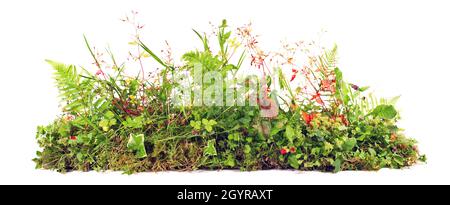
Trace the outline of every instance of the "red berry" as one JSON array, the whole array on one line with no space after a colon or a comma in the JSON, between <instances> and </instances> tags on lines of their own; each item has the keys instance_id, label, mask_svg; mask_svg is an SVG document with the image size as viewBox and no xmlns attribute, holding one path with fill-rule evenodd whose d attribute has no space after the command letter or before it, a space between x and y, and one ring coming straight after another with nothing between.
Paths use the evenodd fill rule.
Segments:
<instances>
[{"instance_id":1,"label":"red berry","mask_svg":"<svg viewBox=\"0 0 450 205\"><path fill-rule=\"evenodd\" d=\"M296 152L296 148L295 147L291 147L290 150L291 153L295 153Z\"/></svg>"}]
</instances>

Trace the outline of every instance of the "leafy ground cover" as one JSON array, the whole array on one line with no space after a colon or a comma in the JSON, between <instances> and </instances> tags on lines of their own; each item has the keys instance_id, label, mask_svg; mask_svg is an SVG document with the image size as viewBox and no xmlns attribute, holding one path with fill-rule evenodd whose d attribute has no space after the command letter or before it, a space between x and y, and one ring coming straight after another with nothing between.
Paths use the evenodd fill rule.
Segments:
<instances>
[{"instance_id":1,"label":"leafy ground cover","mask_svg":"<svg viewBox=\"0 0 450 205\"><path fill-rule=\"evenodd\" d=\"M186 52L176 64L169 46L160 54L152 51L141 39L138 32L144 27L135 21L135 17L127 17L122 20L132 25L136 33L130 44L137 54L130 53L130 60L138 63L139 75L131 76L126 73L128 63L118 63L110 50L105 50L110 59L104 61L102 54L91 46L85 37L88 50L92 56L96 71L90 72L87 68L47 60L54 70L54 78L60 93L62 113L55 121L46 126L39 126L37 130L37 140L41 148L34 160L38 168L50 169L65 172L75 170L89 171L118 170L126 173L171 170L224 169L257 170L274 169L319 170L333 172L344 170L377 170L381 168L402 168L425 160L425 156L419 154L415 140L406 137L396 124L400 117L395 105L398 97L390 99L377 98L365 87L346 82L341 71L336 65L337 47L323 49L314 42L298 42L282 45L281 51L269 52L260 49L257 37L252 34L251 25L231 29L225 20L209 34L194 30L193 35L201 45L197 50ZM142 65L146 60L158 63L157 68L149 70ZM188 97L182 106L176 103L180 96ZM200 67L200 81L196 81L195 67ZM211 87L216 88L209 97L216 100L205 99ZM217 78L206 78L207 73L213 73ZM187 84L182 84L181 80L192 80ZM205 94L196 99L199 93Z\"/></svg>"}]
</instances>

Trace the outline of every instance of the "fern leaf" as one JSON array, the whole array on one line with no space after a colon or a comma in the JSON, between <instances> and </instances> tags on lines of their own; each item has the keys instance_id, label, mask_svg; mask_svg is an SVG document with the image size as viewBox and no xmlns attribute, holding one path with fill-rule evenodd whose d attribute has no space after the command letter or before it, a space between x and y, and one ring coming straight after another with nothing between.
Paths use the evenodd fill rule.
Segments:
<instances>
[{"instance_id":1,"label":"fern leaf","mask_svg":"<svg viewBox=\"0 0 450 205\"><path fill-rule=\"evenodd\" d=\"M336 67L337 57L337 45L335 44L332 49L326 52L325 55L325 59L328 66L328 67L332 68Z\"/></svg>"},{"instance_id":2,"label":"fern leaf","mask_svg":"<svg viewBox=\"0 0 450 205\"><path fill-rule=\"evenodd\" d=\"M83 93L88 92L92 89L91 84L82 81L80 76L77 71L76 67L72 65L67 65L57 62L49 60L45 60L53 67L54 71L54 78L56 82L56 85L59 90L59 95L62 100L66 102L64 108L68 111L78 112L88 107L86 101L83 97Z\"/></svg>"}]
</instances>

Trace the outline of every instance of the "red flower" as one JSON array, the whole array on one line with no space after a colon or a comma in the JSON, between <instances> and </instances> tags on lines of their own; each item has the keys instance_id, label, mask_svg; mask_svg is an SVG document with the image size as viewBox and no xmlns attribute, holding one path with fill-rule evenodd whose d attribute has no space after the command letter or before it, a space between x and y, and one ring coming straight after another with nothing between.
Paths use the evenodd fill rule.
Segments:
<instances>
[{"instance_id":1,"label":"red flower","mask_svg":"<svg viewBox=\"0 0 450 205\"><path fill-rule=\"evenodd\" d=\"M309 114L305 112L302 112L302 117L304 121L305 121L307 125L310 125L311 121L315 118L316 114L315 113Z\"/></svg>"},{"instance_id":2,"label":"red flower","mask_svg":"<svg viewBox=\"0 0 450 205\"><path fill-rule=\"evenodd\" d=\"M284 148L283 147L280 151L281 155L286 155L288 152L288 150Z\"/></svg>"},{"instance_id":3,"label":"red flower","mask_svg":"<svg viewBox=\"0 0 450 205\"><path fill-rule=\"evenodd\" d=\"M293 74L291 77L290 82L291 82L296 78L296 74Z\"/></svg>"},{"instance_id":4,"label":"red flower","mask_svg":"<svg viewBox=\"0 0 450 205\"><path fill-rule=\"evenodd\" d=\"M316 93L311 99L312 100L316 100L316 102L323 106L324 104L325 106L324 102L321 97L320 93Z\"/></svg>"},{"instance_id":5,"label":"red flower","mask_svg":"<svg viewBox=\"0 0 450 205\"><path fill-rule=\"evenodd\" d=\"M298 71L297 69L292 69L292 73L293 73L290 80L291 82L296 78Z\"/></svg>"},{"instance_id":6,"label":"red flower","mask_svg":"<svg viewBox=\"0 0 450 205\"><path fill-rule=\"evenodd\" d=\"M295 147L291 147L290 150L291 153L296 153L296 148Z\"/></svg>"},{"instance_id":7,"label":"red flower","mask_svg":"<svg viewBox=\"0 0 450 205\"><path fill-rule=\"evenodd\" d=\"M69 136L70 140L77 140L77 137L75 136L70 136L70 138Z\"/></svg>"},{"instance_id":8,"label":"red flower","mask_svg":"<svg viewBox=\"0 0 450 205\"><path fill-rule=\"evenodd\" d=\"M104 74L102 70L98 70L96 73L97 77L99 75L103 75Z\"/></svg>"}]
</instances>

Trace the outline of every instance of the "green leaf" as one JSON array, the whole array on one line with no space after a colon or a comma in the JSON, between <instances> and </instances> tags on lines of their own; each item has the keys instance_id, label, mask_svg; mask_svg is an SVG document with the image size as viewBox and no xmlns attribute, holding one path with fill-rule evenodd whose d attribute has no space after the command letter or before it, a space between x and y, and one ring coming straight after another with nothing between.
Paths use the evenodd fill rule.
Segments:
<instances>
[{"instance_id":1,"label":"green leaf","mask_svg":"<svg viewBox=\"0 0 450 205\"><path fill-rule=\"evenodd\" d=\"M249 145L245 145L244 148L244 152L245 154L249 154L251 151L251 147Z\"/></svg>"},{"instance_id":2,"label":"green leaf","mask_svg":"<svg viewBox=\"0 0 450 205\"><path fill-rule=\"evenodd\" d=\"M402 96L396 96L394 97L388 101L388 104L393 105L395 105L400 98Z\"/></svg>"},{"instance_id":3,"label":"green leaf","mask_svg":"<svg viewBox=\"0 0 450 205\"><path fill-rule=\"evenodd\" d=\"M208 40L205 34L204 38L201 34L200 36L200 33L193 29L192 29L202 42L204 47L204 50L205 52L209 52L209 49Z\"/></svg>"},{"instance_id":4,"label":"green leaf","mask_svg":"<svg viewBox=\"0 0 450 205\"><path fill-rule=\"evenodd\" d=\"M376 152L373 148L369 148L368 150L369 152L372 156L376 156Z\"/></svg>"},{"instance_id":5,"label":"green leaf","mask_svg":"<svg viewBox=\"0 0 450 205\"><path fill-rule=\"evenodd\" d=\"M216 156L217 154L217 152L215 146L215 141L214 139L207 141L207 145L204 150L204 156Z\"/></svg>"},{"instance_id":6,"label":"green leaf","mask_svg":"<svg viewBox=\"0 0 450 205\"><path fill-rule=\"evenodd\" d=\"M400 156L394 156L393 160L399 165L402 166L404 165L404 159Z\"/></svg>"},{"instance_id":7,"label":"green leaf","mask_svg":"<svg viewBox=\"0 0 450 205\"><path fill-rule=\"evenodd\" d=\"M339 99L341 99L345 106L346 105L347 105L350 100L350 97L348 96L349 90L348 86L344 81L342 72L337 66L334 70L336 78L336 91L335 96Z\"/></svg>"},{"instance_id":8,"label":"green leaf","mask_svg":"<svg viewBox=\"0 0 450 205\"><path fill-rule=\"evenodd\" d=\"M112 126L117 124L117 120L116 119L112 119L110 120L109 121L109 126Z\"/></svg>"},{"instance_id":9,"label":"green leaf","mask_svg":"<svg viewBox=\"0 0 450 205\"><path fill-rule=\"evenodd\" d=\"M297 169L298 169L300 165L296 156L297 155L289 155L288 160L289 165L294 168Z\"/></svg>"},{"instance_id":10,"label":"green leaf","mask_svg":"<svg viewBox=\"0 0 450 205\"><path fill-rule=\"evenodd\" d=\"M315 156L319 156L320 154L321 148L319 147L315 147L311 149L311 154Z\"/></svg>"},{"instance_id":11,"label":"green leaf","mask_svg":"<svg viewBox=\"0 0 450 205\"><path fill-rule=\"evenodd\" d=\"M334 146L330 143L325 141L324 144L324 155L328 155L333 149Z\"/></svg>"},{"instance_id":12,"label":"green leaf","mask_svg":"<svg viewBox=\"0 0 450 205\"><path fill-rule=\"evenodd\" d=\"M144 123L143 120L144 120L143 116L138 116L140 117L133 117L135 118L127 117L126 121L123 121L122 123L125 127L139 129L137 128L142 128Z\"/></svg>"},{"instance_id":13,"label":"green leaf","mask_svg":"<svg viewBox=\"0 0 450 205\"><path fill-rule=\"evenodd\" d=\"M196 130L200 130L201 128L201 122L199 121L190 121L190 126L194 128Z\"/></svg>"},{"instance_id":14,"label":"green leaf","mask_svg":"<svg viewBox=\"0 0 450 205\"><path fill-rule=\"evenodd\" d=\"M208 132L212 132L213 128L213 127L209 125L205 125L205 128Z\"/></svg>"},{"instance_id":15,"label":"green leaf","mask_svg":"<svg viewBox=\"0 0 450 205\"><path fill-rule=\"evenodd\" d=\"M130 134L130 136L129 140L127 144L127 148L132 151L135 151L136 153L136 157L141 158L143 158L147 156L147 155L144 144L144 134L140 134L136 135L134 134Z\"/></svg>"},{"instance_id":16,"label":"green leaf","mask_svg":"<svg viewBox=\"0 0 450 205\"><path fill-rule=\"evenodd\" d=\"M77 153L76 157L78 161L82 162L84 157L82 153L80 152L78 153Z\"/></svg>"},{"instance_id":17,"label":"green leaf","mask_svg":"<svg viewBox=\"0 0 450 205\"><path fill-rule=\"evenodd\" d=\"M113 112L109 111L108 110L105 114L105 118L110 119L114 118L115 114Z\"/></svg>"},{"instance_id":18,"label":"green leaf","mask_svg":"<svg viewBox=\"0 0 450 205\"><path fill-rule=\"evenodd\" d=\"M90 46L86 36L84 35L83 35L85 42L86 45L91 55L95 61L95 64L98 66L100 66L98 59L97 60L96 56Z\"/></svg>"},{"instance_id":19,"label":"green leaf","mask_svg":"<svg viewBox=\"0 0 450 205\"><path fill-rule=\"evenodd\" d=\"M292 143L295 135L295 130L289 125L286 126L285 136L288 140L291 144Z\"/></svg>"},{"instance_id":20,"label":"green leaf","mask_svg":"<svg viewBox=\"0 0 450 205\"><path fill-rule=\"evenodd\" d=\"M107 132L108 130L109 132L109 120L104 119L99 122L99 126L102 127L103 131Z\"/></svg>"},{"instance_id":21,"label":"green leaf","mask_svg":"<svg viewBox=\"0 0 450 205\"><path fill-rule=\"evenodd\" d=\"M367 86L363 86L365 87L360 87L359 90L361 92L363 92L369 89L371 87Z\"/></svg>"},{"instance_id":22,"label":"green leaf","mask_svg":"<svg viewBox=\"0 0 450 205\"><path fill-rule=\"evenodd\" d=\"M207 131L210 132L213 130L213 126L217 124L218 123L214 120L212 120L202 119L202 123Z\"/></svg>"},{"instance_id":23,"label":"green leaf","mask_svg":"<svg viewBox=\"0 0 450 205\"><path fill-rule=\"evenodd\" d=\"M228 153L227 158L224 163L226 166L233 167L236 165L234 156L233 154L229 154Z\"/></svg>"},{"instance_id":24,"label":"green leaf","mask_svg":"<svg viewBox=\"0 0 450 205\"><path fill-rule=\"evenodd\" d=\"M150 56L160 64L166 68L170 68L170 66L166 65L157 55L146 46L143 42L139 40L138 44L149 54L150 54Z\"/></svg>"},{"instance_id":25,"label":"green leaf","mask_svg":"<svg viewBox=\"0 0 450 205\"><path fill-rule=\"evenodd\" d=\"M356 138L351 138L347 139L343 144L342 147L344 151L351 151L355 146L357 142Z\"/></svg>"},{"instance_id":26,"label":"green leaf","mask_svg":"<svg viewBox=\"0 0 450 205\"><path fill-rule=\"evenodd\" d=\"M380 105L373 109L372 112L368 115L373 115L373 116L382 118L387 119L392 119L396 117L397 116L397 112L394 107L393 105Z\"/></svg>"},{"instance_id":27,"label":"green leaf","mask_svg":"<svg viewBox=\"0 0 450 205\"><path fill-rule=\"evenodd\" d=\"M342 163L341 159L337 158L339 159L335 159L333 163L334 168L334 172L338 172L341 171L341 163Z\"/></svg>"}]
</instances>

